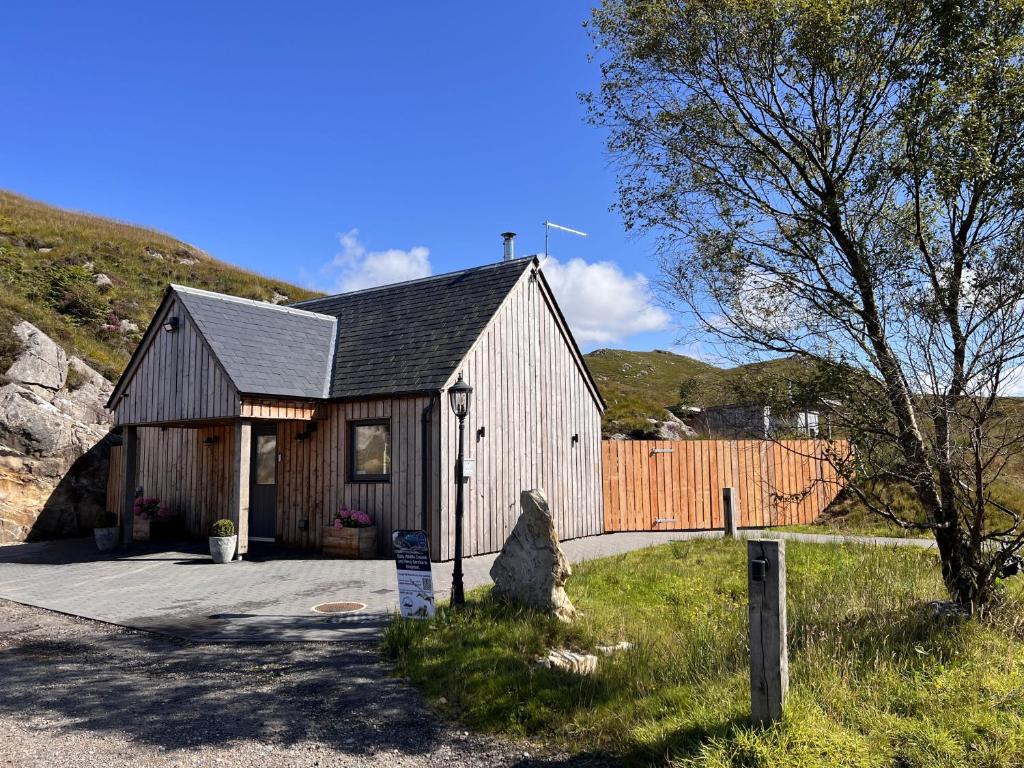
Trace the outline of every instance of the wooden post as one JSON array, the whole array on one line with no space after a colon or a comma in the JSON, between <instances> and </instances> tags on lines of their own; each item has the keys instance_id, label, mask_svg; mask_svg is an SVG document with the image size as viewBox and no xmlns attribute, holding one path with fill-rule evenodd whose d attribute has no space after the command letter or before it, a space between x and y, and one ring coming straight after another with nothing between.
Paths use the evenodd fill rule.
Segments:
<instances>
[{"instance_id":1,"label":"wooden post","mask_svg":"<svg viewBox=\"0 0 1024 768\"><path fill-rule=\"evenodd\" d=\"M734 487L725 487L722 489L723 497L723 513L725 536L731 538L737 537L738 523L737 499Z\"/></svg>"},{"instance_id":2,"label":"wooden post","mask_svg":"<svg viewBox=\"0 0 1024 768\"><path fill-rule=\"evenodd\" d=\"M748 580L752 722L764 726L781 718L788 687L788 664L786 598L785 541L756 539L748 541Z\"/></svg>"},{"instance_id":3,"label":"wooden post","mask_svg":"<svg viewBox=\"0 0 1024 768\"><path fill-rule=\"evenodd\" d=\"M121 514L122 544L126 547L133 543L134 513L134 506L137 484L137 446L138 442L137 427L133 426L123 426L122 431L122 443L120 459L121 463Z\"/></svg>"},{"instance_id":4,"label":"wooden post","mask_svg":"<svg viewBox=\"0 0 1024 768\"><path fill-rule=\"evenodd\" d=\"M232 489L231 518L235 525L237 536L237 544L236 559L240 559L248 550L248 536L250 496L250 474L252 426L250 421L240 420L235 423L232 468Z\"/></svg>"}]
</instances>

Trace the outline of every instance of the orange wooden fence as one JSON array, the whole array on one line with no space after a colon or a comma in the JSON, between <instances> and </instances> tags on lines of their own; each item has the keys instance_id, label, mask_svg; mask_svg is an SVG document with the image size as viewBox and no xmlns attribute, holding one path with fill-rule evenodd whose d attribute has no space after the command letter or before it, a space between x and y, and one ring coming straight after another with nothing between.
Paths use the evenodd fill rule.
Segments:
<instances>
[{"instance_id":1,"label":"orange wooden fence","mask_svg":"<svg viewBox=\"0 0 1024 768\"><path fill-rule=\"evenodd\" d=\"M829 456L845 457L850 447L845 441L800 440L780 441L737 440L623 441L603 441L604 522L606 531L704 530L723 529L723 488L732 487L740 528L812 523L843 487Z\"/></svg>"}]
</instances>

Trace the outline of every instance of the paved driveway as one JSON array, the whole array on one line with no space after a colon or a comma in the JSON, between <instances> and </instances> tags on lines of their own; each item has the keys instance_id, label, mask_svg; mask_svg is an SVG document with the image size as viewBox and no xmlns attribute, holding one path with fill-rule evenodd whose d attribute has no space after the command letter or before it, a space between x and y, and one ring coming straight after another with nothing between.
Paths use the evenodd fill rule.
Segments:
<instances>
[{"instance_id":1,"label":"paved driveway","mask_svg":"<svg viewBox=\"0 0 1024 768\"><path fill-rule=\"evenodd\" d=\"M107 556L97 553L91 538L0 547L0 597L21 603L120 625L160 632L199 641L332 641L377 635L397 609L395 568L392 560L360 561L325 559L305 554L281 554L215 566L203 547L189 545L168 550L147 547ZM620 533L575 540L562 544L569 559L576 562L700 535L683 533ZM490 583L488 574L494 555L466 559L464 568L468 589ZM313 613L312 607L323 602L363 602L367 608L354 613L330 616ZM439 599L446 599L451 582L452 563L434 564L434 580Z\"/></svg>"}]
</instances>

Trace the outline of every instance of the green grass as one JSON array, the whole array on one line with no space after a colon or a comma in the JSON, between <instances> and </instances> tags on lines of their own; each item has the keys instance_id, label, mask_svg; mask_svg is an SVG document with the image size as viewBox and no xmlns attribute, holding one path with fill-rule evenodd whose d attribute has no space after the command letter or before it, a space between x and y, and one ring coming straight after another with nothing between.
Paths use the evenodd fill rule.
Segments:
<instances>
[{"instance_id":1,"label":"green grass","mask_svg":"<svg viewBox=\"0 0 1024 768\"><path fill-rule=\"evenodd\" d=\"M932 531L915 528L905 528L872 512L852 493L843 493L827 507L817 521L811 524L782 526L777 530L820 534L923 538L932 538ZM1009 470L993 484L991 492L994 499L1009 508L1019 510L1024 509L1024 467L1020 467L1020 457L1014 457ZM900 519L913 522L923 521L925 516L921 505L906 487L883 487L882 496ZM994 528L1006 523L1005 517L992 512L987 521L988 527ZM881 487L876 485L868 485L869 490Z\"/></svg>"},{"instance_id":2,"label":"green grass","mask_svg":"<svg viewBox=\"0 0 1024 768\"><path fill-rule=\"evenodd\" d=\"M116 379L142 335L168 283L179 283L254 299L270 300L275 291L297 301L317 295L310 291L226 264L210 257L200 249L153 230L95 216L67 211L0 190L0 365L4 371L18 348L8 329L14 319L28 320L109 378ZM105 290L96 285L94 274L106 274L113 284ZM121 327L121 320L133 323L137 328Z\"/></svg>"},{"instance_id":3,"label":"green grass","mask_svg":"<svg viewBox=\"0 0 1024 768\"><path fill-rule=\"evenodd\" d=\"M530 737L566 749L622 756L628 763L689 766L1024 766L1024 612L1017 601L1021 588L1012 582L1007 603L988 619L950 623L930 619L921 602L945 597L933 552L848 546L787 545L791 689L784 722L766 730L749 726L745 545L741 542L695 540L580 564L567 588L582 617L569 626L528 611L494 604L484 591L475 591L464 611L441 610L435 622L398 621L385 633L384 651L443 714L478 730ZM585 650L621 640L635 642L636 648L603 661L594 676L583 678L532 666L534 659L553 646Z\"/></svg>"}]
</instances>

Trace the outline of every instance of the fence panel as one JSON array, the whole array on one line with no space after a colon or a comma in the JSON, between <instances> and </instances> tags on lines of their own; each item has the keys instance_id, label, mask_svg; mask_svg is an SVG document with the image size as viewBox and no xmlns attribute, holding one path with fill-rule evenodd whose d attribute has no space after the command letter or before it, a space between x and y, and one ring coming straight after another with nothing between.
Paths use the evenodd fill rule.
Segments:
<instances>
[{"instance_id":1,"label":"fence panel","mask_svg":"<svg viewBox=\"0 0 1024 768\"><path fill-rule=\"evenodd\" d=\"M829 452L844 457L850 449L846 441L800 440L778 441L735 440L646 441L609 441L603 443L602 455L605 484L604 511L605 531L711 530L723 527L722 488L733 487L741 528L812 523L841 490L842 484L828 458Z\"/></svg>"}]
</instances>

